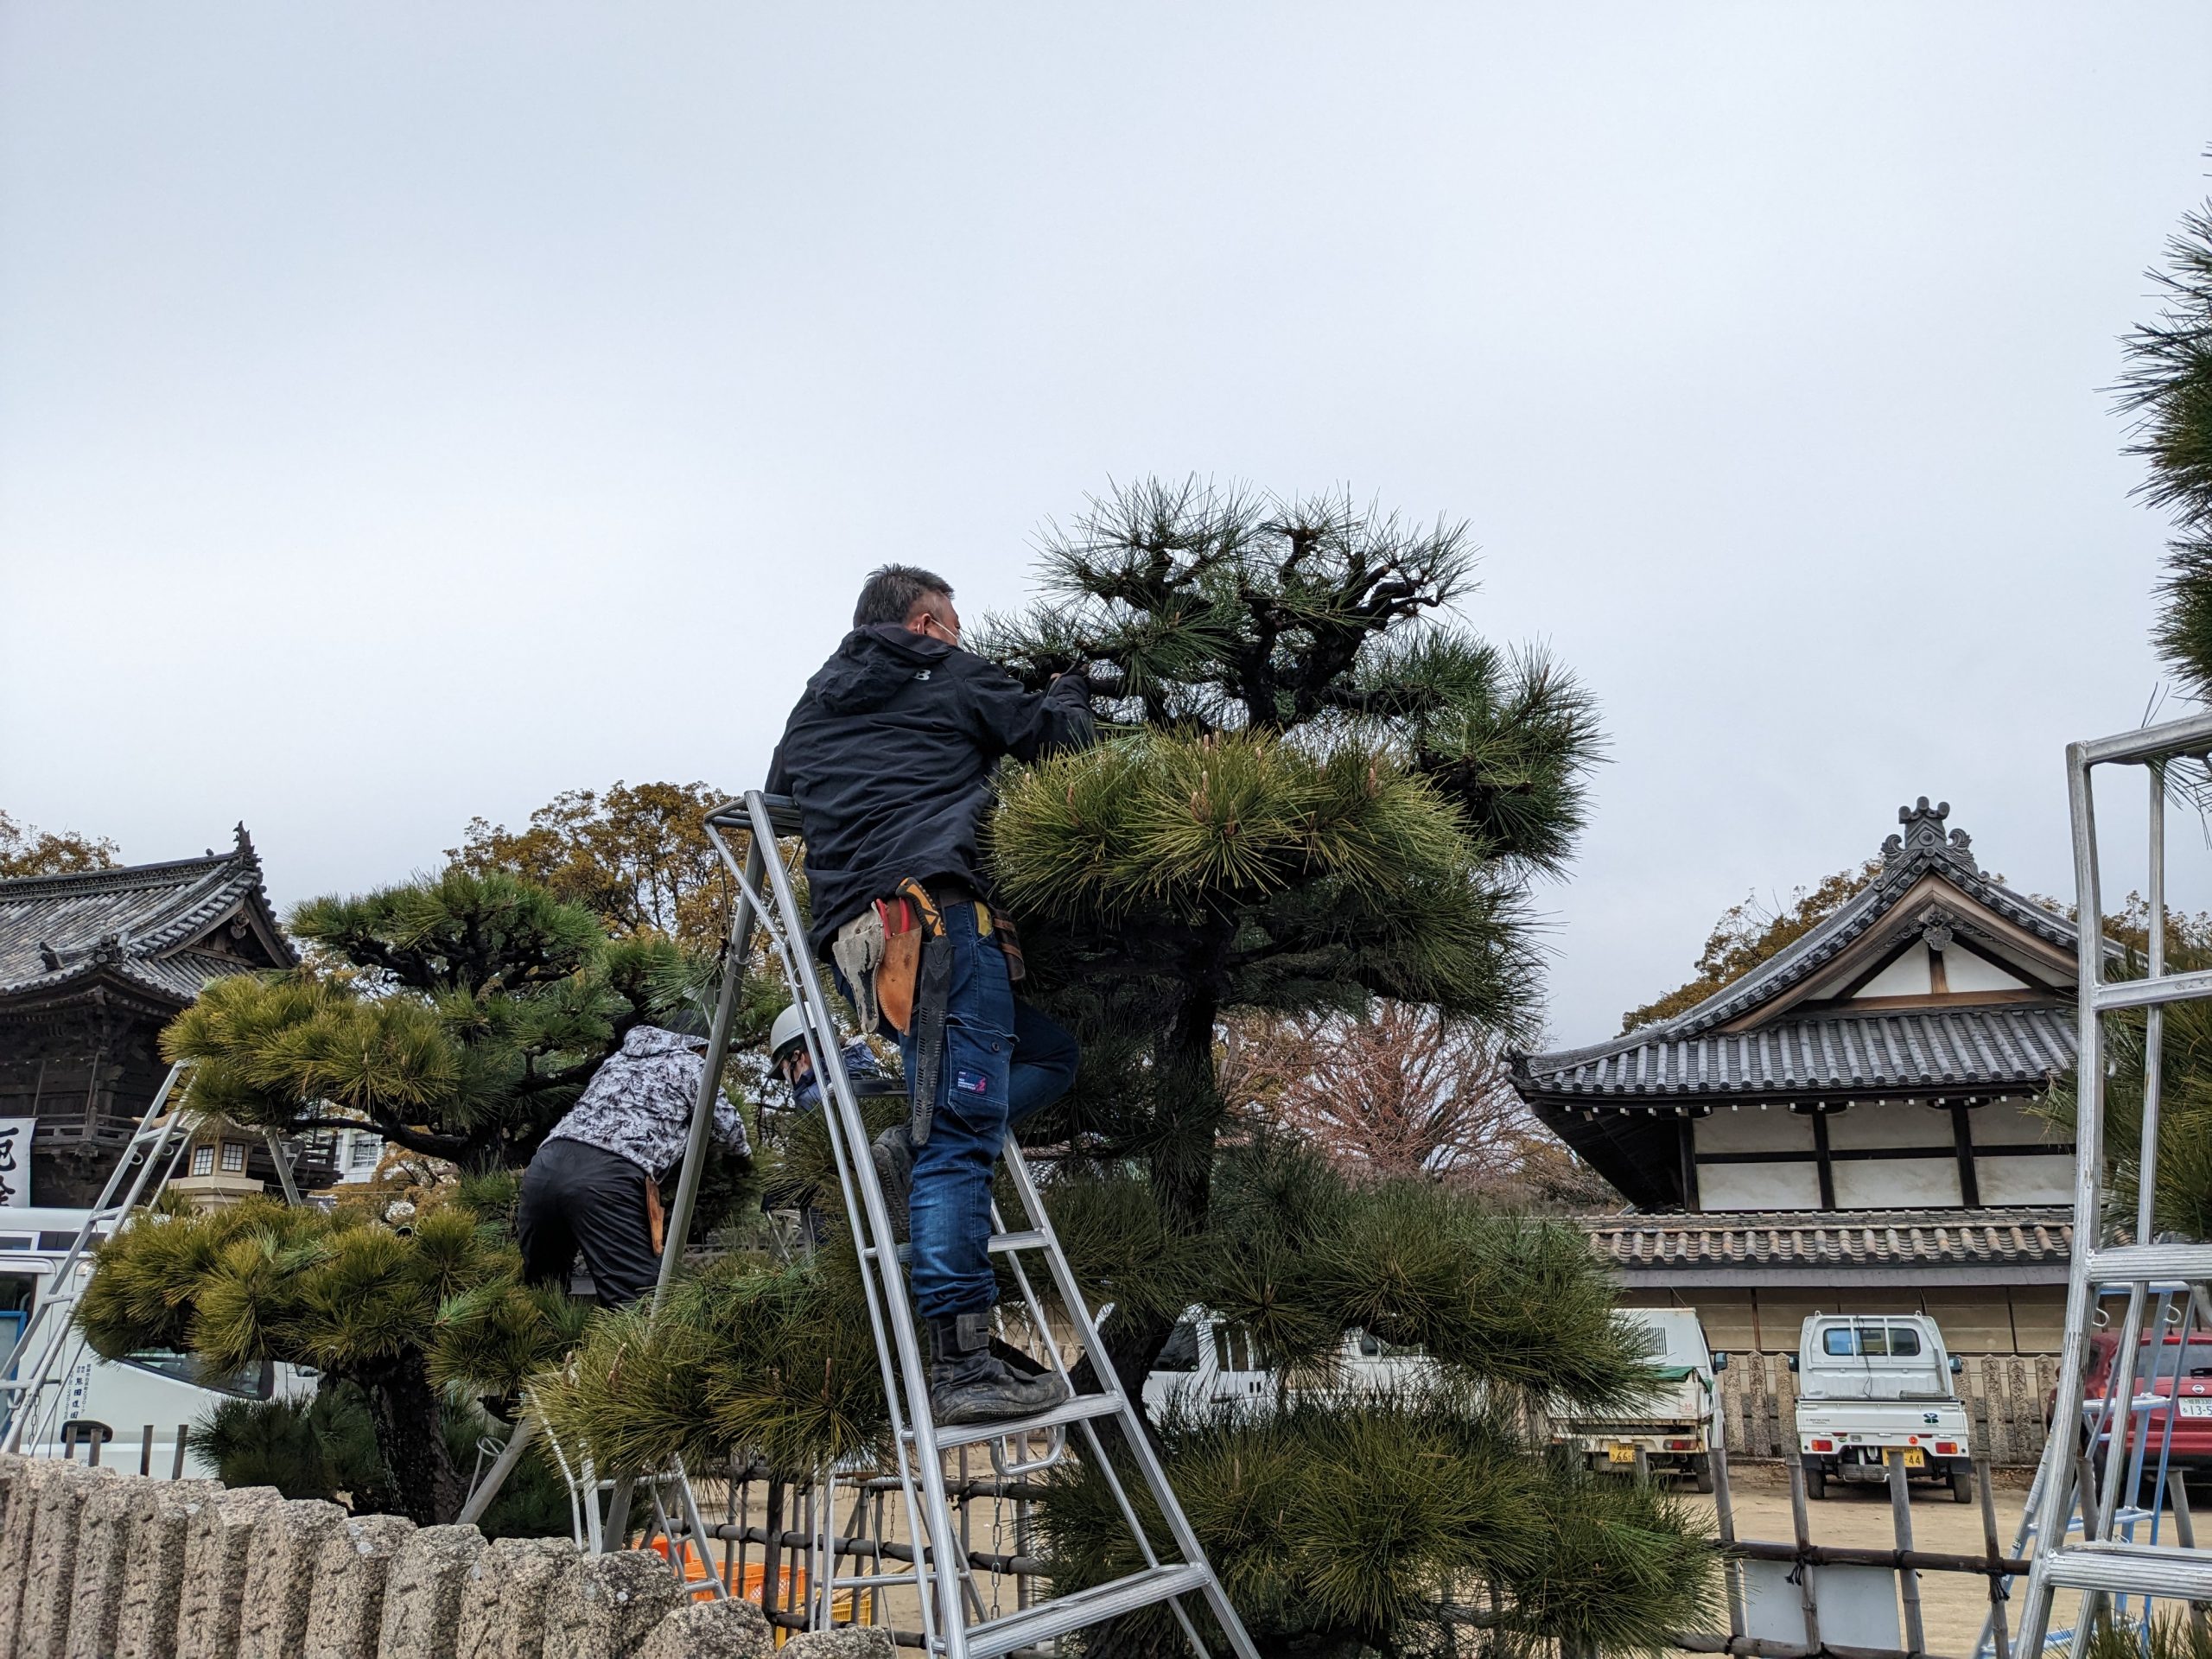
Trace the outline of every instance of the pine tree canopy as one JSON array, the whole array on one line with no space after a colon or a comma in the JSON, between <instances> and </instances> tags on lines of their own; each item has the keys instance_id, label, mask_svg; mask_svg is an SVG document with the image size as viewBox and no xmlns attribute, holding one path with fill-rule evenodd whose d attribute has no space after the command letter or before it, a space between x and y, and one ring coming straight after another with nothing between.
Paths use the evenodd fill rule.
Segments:
<instances>
[{"instance_id":1,"label":"pine tree canopy","mask_svg":"<svg viewBox=\"0 0 2212 1659\"><path fill-rule=\"evenodd\" d=\"M197 1060L190 1103L241 1123L289 1131L360 1118L405 1147L474 1166L523 1164L628 1030L697 994L705 971L669 941L651 934L610 941L595 914L512 875L449 868L435 878L351 899L321 898L300 906L290 919L291 931L319 950L320 959L293 973L217 980L163 1033L168 1058Z\"/></svg>"},{"instance_id":2,"label":"pine tree canopy","mask_svg":"<svg viewBox=\"0 0 2212 1659\"><path fill-rule=\"evenodd\" d=\"M1511 1036L1533 1034L1540 979L1525 899L1530 880L1563 868L1583 818L1587 777L1601 749L1593 707L1576 680L1536 651L1508 652L1465 632L1450 613L1472 589L1464 526L1414 527L1335 497L1296 500L1156 480L1120 489L1046 539L1042 599L1021 616L987 623L978 645L1033 687L1070 670L1085 672L1112 723L1107 742L1007 776L988 839L994 875L1037 950L1037 989L1087 1033L1152 1031L1155 1072L1210 1073L1213 1020L1225 1009L1363 1008L1370 995L1426 1004Z\"/></svg>"}]
</instances>

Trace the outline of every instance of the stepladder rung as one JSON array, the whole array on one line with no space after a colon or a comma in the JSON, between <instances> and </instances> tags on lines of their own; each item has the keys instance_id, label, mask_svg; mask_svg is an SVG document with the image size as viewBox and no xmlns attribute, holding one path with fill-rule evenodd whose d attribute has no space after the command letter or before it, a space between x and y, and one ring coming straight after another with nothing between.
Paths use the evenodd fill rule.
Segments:
<instances>
[{"instance_id":1,"label":"stepladder rung","mask_svg":"<svg viewBox=\"0 0 2212 1659\"><path fill-rule=\"evenodd\" d=\"M1084 1421L1113 1415L1122 1408L1122 1397L1116 1394L1078 1395L1056 1407L1027 1417L994 1422L936 1426L931 1434L939 1450L1005 1439L1020 1437Z\"/></svg>"},{"instance_id":2,"label":"stepladder rung","mask_svg":"<svg viewBox=\"0 0 2212 1659\"><path fill-rule=\"evenodd\" d=\"M1027 1610L970 1627L965 1635L969 1659L990 1659L1208 1587L1211 1573L1204 1564L1174 1564L1152 1567L1105 1584L1042 1602Z\"/></svg>"},{"instance_id":3,"label":"stepladder rung","mask_svg":"<svg viewBox=\"0 0 2212 1659\"><path fill-rule=\"evenodd\" d=\"M993 1235L987 1248L990 1253L1001 1254L1046 1248L1049 1241L1044 1232L1034 1229L1011 1231Z\"/></svg>"},{"instance_id":4,"label":"stepladder rung","mask_svg":"<svg viewBox=\"0 0 2212 1659\"><path fill-rule=\"evenodd\" d=\"M2164 1281L2201 1281L2212 1280L2212 1243L2181 1243L2120 1246L2091 1251L2088 1255L2087 1274L2091 1285L2107 1286Z\"/></svg>"},{"instance_id":5,"label":"stepladder rung","mask_svg":"<svg viewBox=\"0 0 2212 1659\"><path fill-rule=\"evenodd\" d=\"M2212 1600L2212 1551L2113 1541L2075 1543L2049 1552L2044 1563L2044 1581L2053 1588L2103 1592L2114 1594L2177 1598L2191 1600Z\"/></svg>"}]
</instances>

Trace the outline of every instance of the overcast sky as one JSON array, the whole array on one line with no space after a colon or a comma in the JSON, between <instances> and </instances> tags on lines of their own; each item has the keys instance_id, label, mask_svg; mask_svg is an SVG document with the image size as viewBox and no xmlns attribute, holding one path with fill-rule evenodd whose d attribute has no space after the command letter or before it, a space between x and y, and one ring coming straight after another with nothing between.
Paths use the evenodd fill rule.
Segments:
<instances>
[{"instance_id":1,"label":"overcast sky","mask_svg":"<svg viewBox=\"0 0 2212 1659\"><path fill-rule=\"evenodd\" d=\"M1548 890L1554 1039L1587 1042L1685 976L1718 912L1872 855L1905 799L1947 798L1987 865L2025 888L2069 893L2061 745L2138 722L2159 678L2145 639L2161 539L2106 393L2164 237L2212 188L2212 8L2197 6L1230 6L111 4L0 3L0 810L115 837L132 860L194 854L248 822L280 904L433 868L473 814L514 823L563 787L664 779L755 785L791 698L842 632L864 570L893 557L944 570L970 613L1023 600L1037 527L1115 479L1192 474L1467 519L1484 558L1468 622L1503 641L1546 641L1600 697L1612 749L1572 879Z\"/></svg>"}]
</instances>

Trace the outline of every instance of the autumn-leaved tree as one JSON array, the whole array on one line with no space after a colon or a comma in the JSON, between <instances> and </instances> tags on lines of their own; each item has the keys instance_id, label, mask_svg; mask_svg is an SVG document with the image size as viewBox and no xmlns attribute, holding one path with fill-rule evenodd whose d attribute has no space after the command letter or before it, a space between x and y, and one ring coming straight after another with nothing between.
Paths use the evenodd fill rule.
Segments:
<instances>
[{"instance_id":1,"label":"autumn-leaved tree","mask_svg":"<svg viewBox=\"0 0 2212 1659\"><path fill-rule=\"evenodd\" d=\"M618 783L604 791L569 789L531 813L527 828L515 831L478 817L469 821L461 847L448 849L448 857L461 868L480 874L505 871L543 886L558 898L590 910L620 935L657 933L696 950L714 950L726 929L735 890L704 831L704 814L728 796L701 783Z\"/></svg>"},{"instance_id":2,"label":"autumn-leaved tree","mask_svg":"<svg viewBox=\"0 0 2212 1659\"><path fill-rule=\"evenodd\" d=\"M1696 963L1694 977L1668 994L1623 1015L1623 1033L1683 1013L1767 960L1840 909L1880 874L1879 861L1870 861L1857 868L1837 872L1811 887L1793 888L1788 902L1771 911L1754 894L1725 912L1714 926Z\"/></svg>"},{"instance_id":3,"label":"autumn-leaved tree","mask_svg":"<svg viewBox=\"0 0 2212 1659\"><path fill-rule=\"evenodd\" d=\"M73 831L53 832L38 830L35 826L18 823L4 811L0 811L0 880L67 874L111 868L117 862L118 844L104 837L87 836Z\"/></svg>"},{"instance_id":4,"label":"autumn-leaved tree","mask_svg":"<svg viewBox=\"0 0 2212 1659\"><path fill-rule=\"evenodd\" d=\"M971 639L1034 688L1066 671L1090 677L1107 741L1004 775L986 849L998 893L1022 922L1033 994L1084 1038L1084 1070L1069 1099L1024 1130L1053 1161L1048 1202L1091 1300L1115 1303L1104 1340L1135 1393L1191 1303L1243 1328L1283 1376L1324 1390L1268 1419L1158 1423L1173 1480L1264 1651L1329 1655L1442 1643L1441 1604L1471 1604L1516 1638L1639 1649L1697 1619L1713 1579L1695 1526L1648 1487L1592 1480L1542 1455L1530 1432L1556 1406L1621 1406L1652 1379L1611 1316L1612 1291L1580 1232L1533 1221L1424 1176L1351 1179L1299 1138L1255 1131L1224 1091L1223 1022L1243 1016L1363 1015L1378 997L1516 1039L1532 1035L1541 988L1528 892L1568 861L1599 741L1593 709L1573 677L1536 651L1503 649L1472 635L1454 613L1471 592L1464 530L1414 524L1332 498L1296 500L1156 482L1119 490L1047 539L1040 602ZM568 1376L541 1379L547 1410L613 1466L728 1453L739 1425L752 1437L805 1424L799 1469L868 1441L874 1385L867 1356L831 1353L816 1318L863 1322L829 1279L798 1296L777 1276L601 1324ZM1130 1565L1099 1468L1072 1459L1043 1500L1056 1588L1099 1582ZM1434 1386L1419 1397L1326 1404L1338 1357L1354 1327L1431 1357ZM1085 1637L1095 1652L1173 1644L1173 1625L1146 1618ZM747 1353L763 1329L791 1331L788 1363ZM776 1318L739 1311L768 1297Z\"/></svg>"},{"instance_id":5,"label":"autumn-leaved tree","mask_svg":"<svg viewBox=\"0 0 2212 1659\"><path fill-rule=\"evenodd\" d=\"M1221 1076L1224 1098L1266 1122L1302 1137L1355 1180L1422 1178L1500 1199L1548 1204L1601 1204L1611 1191L1537 1124L1510 1083L1498 1038L1484 1027L1442 1019L1429 1008L1376 998L1364 1018L1324 1011L1280 1016L1240 1016L1224 1022Z\"/></svg>"}]
</instances>

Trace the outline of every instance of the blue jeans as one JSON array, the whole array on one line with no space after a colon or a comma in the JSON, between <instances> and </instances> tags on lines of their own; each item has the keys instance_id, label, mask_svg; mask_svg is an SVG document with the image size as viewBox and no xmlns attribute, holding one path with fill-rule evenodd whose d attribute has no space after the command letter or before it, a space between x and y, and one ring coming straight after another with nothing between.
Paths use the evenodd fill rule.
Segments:
<instances>
[{"instance_id":1,"label":"blue jeans","mask_svg":"<svg viewBox=\"0 0 2212 1659\"><path fill-rule=\"evenodd\" d=\"M975 906L963 902L945 907L946 946L952 951L944 1057L928 1141L916 1149L910 1213L912 1287L918 1311L926 1319L945 1319L992 1306L997 1292L988 1254L992 1171L1008 1129L1067 1092L1076 1073L1079 1049L1071 1034L1014 996L1006 959L994 935L977 933ZM910 1093L918 1070L911 1033L899 1041Z\"/></svg>"}]
</instances>

